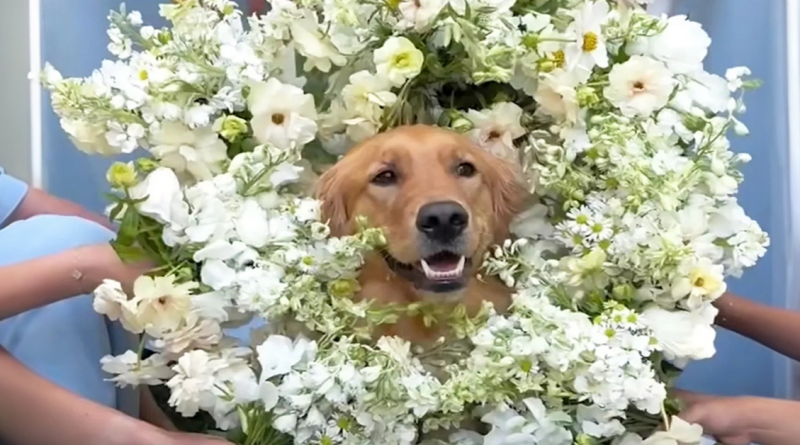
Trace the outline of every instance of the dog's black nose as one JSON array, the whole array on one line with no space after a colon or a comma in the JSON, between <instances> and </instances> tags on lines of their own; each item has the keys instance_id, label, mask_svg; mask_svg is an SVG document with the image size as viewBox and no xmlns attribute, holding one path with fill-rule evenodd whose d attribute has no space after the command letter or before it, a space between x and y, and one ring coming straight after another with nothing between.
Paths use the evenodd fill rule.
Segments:
<instances>
[{"instance_id":1,"label":"dog's black nose","mask_svg":"<svg viewBox=\"0 0 800 445\"><path fill-rule=\"evenodd\" d=\"M469 222L469 217L467 211L458 203L451 201L428 203L421 207L418 213L416 223L418 230L434 241L445 242L451 241L463 233Z\"/></svg>"}]
</instances>

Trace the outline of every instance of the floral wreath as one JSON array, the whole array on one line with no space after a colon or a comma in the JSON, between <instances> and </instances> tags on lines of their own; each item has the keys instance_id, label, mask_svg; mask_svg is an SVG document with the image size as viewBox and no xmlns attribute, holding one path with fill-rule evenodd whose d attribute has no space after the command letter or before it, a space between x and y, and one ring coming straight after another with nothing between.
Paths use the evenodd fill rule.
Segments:
<instances>
[{"instance_id":1,"label":"floral wreath","mask_svg":"<svg viewBox=\"0 0 800 445\"><path fill-rule=\"evenodd\" d=\"M85 79L65 79L50 65L41 75L65 131L81 151L110 156L142 149L150 155L129 163L114 163L107 176L114 192L109 214L121 227L113 246L124 260L156 260L158 269L136 281L131 296L110 280L95 291L95 309L142 338L139 350L103 359L102 366L120 386L164 384L171 389L169 404L186 417L204 410L239 443L246 444L636 444L697 443L703 431L675 417L680 406L666 393L685 364L714 355L714 302L726 289L724 278L754 265L765 252L769 238L736 202L741 166L750 156L731 153L727 133L744 134L742 92L756 85L746 68L731 68L724 78L704 71L703 62L711 41L700 25L682 16L652 17L634 0L276 0L266 14L246 17L228 0L177 0L159 8L170 27L144 26L140 13L122 10L110 14L109 49L115 57ZM488 305L476 318L459 309L445 315L455 339L424 350L394 336L372 340L371 329L407 313L440 318L428 305L386 306L353 299L364 254L386 242L380 230L363 222L354 236L334 237L320 215L320 203L304 192L318 173L354 144L390 128L415 123L441 126L467 135L489 153L519 164L537 198L511 225L514 236L485 257L484 273L495 275L514 290L512 309L500 315ZM225 335L232 326L252 327L250 347ZM144 358L145 346L158 353Z\"/></svg>"}]
</instances>

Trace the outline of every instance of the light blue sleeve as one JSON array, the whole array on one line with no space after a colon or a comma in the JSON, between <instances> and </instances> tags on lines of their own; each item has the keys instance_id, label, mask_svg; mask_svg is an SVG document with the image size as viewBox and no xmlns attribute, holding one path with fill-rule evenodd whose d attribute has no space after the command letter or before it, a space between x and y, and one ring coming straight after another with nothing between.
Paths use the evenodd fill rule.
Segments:
<instances>
[{"instance_id":1,"label":"light blue sleeve","mask_svg":"<svg viewBox=\"0 0 800 445\"><path fill-rule=\"evenodd\" d=\"M0 227L2 227L11 214L15 211L26 195L28 191L28 185L24 182L5 173L2 167L0 167Z\"/></svg>"}]
</instances>

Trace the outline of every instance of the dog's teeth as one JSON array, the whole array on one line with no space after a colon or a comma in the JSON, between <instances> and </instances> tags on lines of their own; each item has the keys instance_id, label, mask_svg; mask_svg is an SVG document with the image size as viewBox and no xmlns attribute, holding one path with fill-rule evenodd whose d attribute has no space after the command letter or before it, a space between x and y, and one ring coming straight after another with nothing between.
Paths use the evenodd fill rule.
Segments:
<instances>
[{"instance_id":1,"label":"dog's teeth","mask_svg":"<svg viewBox=\"0 0 800 445\"><path fill-rule=\"evenodd\" d=\"M436 272L431 269L426 260L422 259L421 262L422 267L423 271L427 278L431 279L435 278Z\"/></svg>"},{"instance_id":2,"label":"dog's teeth","mask_svg":"<svg viewBox=\"0 0 800 445\"><path fill-rule=\"evenodd\" d=\"M426 260L422 259L421 262L422 268L425 275L428 279L442 279L457 278L461 276L463 272L465 264L465 257L461 256L455 268L451 270L447 271L437 271L430 267Z\"/></svg>"}]
</instances>

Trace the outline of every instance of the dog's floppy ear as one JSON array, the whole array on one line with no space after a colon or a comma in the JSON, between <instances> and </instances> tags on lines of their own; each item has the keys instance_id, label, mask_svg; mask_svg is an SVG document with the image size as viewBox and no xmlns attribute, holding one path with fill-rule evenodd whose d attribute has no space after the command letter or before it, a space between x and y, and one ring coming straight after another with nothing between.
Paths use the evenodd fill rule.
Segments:
<instances>
[{"instance_id":1,"label":"dog's floppy ear","mask_svg":"<svg viewBox=\"0 0 800 445\"><path fill-rule=\"evenodd\" d=\"M501 238L507 237L512 219L523 210L526 201L530 194L525 185L522 172L519 168L506 161L485 152L486 162L488 168L484 173L486 182L491 193L493 210L495 217L496 237Z\"/></svg>"},{"instance_id":2,"label":"dog's floppy ear","mask_svg":"<svg viewBox=\"0 0 800 445\"><path fill-rule=\"evenodd\" d=\"M344 236L348 234L349 217L347 209L347 203L345 181L346 176L343 171L342 163L339 162L322 174L317 183L316 192L317 199L321 201L321 214L323 222L327 221L331 230L331 234L335 236Z\"/></svg>"}]
</instances>

